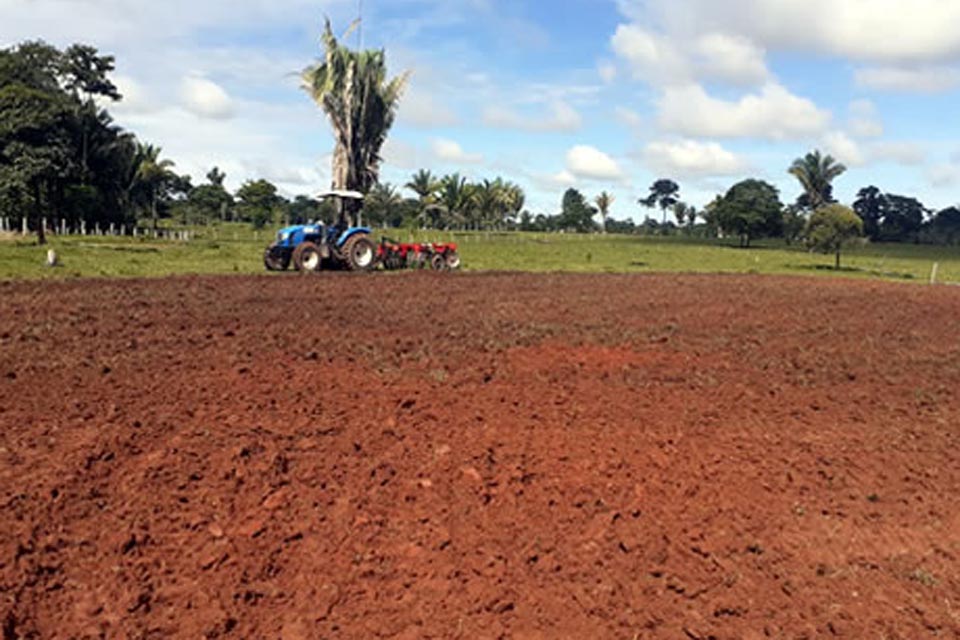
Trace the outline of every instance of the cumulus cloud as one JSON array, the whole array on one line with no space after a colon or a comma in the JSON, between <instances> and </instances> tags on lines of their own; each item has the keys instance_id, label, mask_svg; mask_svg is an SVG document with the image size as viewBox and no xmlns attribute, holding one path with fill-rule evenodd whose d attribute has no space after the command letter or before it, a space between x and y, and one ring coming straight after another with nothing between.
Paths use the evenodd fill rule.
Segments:
<instances>
[{"instance_id":1,"label":"cumulus cloud","mask_svg":"<svg viewBox=\"0 0 960 640\"><path fill-rule=\"evenodd\" d=\"M566 102L558 100L551 103L546 114L526 115L509 108L500 106L491 106L484 109L482 116L483 123L494 128L512 129L536 132L570 132L578 130L582 125L582 117L576 110Z\"/></svg>"},{"instance_id":2,"label":"cumulus cloud","mask_svg":"<svg viewBox=\"0 0 960 640\"><path fill-rule=\"evenodd\" d=\"M634 130L638 130L644 125L644 119L642 115L631 109L621 106L617 106L614 110L615 118L622 124Z\"/></svg>"},{"instance_id":3,"label":"cumulus cloud","mask_svg":"<svg viewBox=\"0 0 960 640\"><path fill-rule=\"evenodd\" d=\"M855 81L858 86L870 90L890 92L935 94L950 91L960 86L960 69L947 67L925 67L913 68L891 67L871 67L857 70L855 74Z\"/></svg>"},{"instance_id":4,"label":"cumulus cloud","mask_svg":"<svg viewBox=\"0 0 960 640\"><path fill-rule=\"evenodd\" d=\"M612 84L617 77L618 73L616 65L609 61L603 61L598 63L597 70L598 74L603 82L606 84Z\"/></svg>"},{"instance_id":5,"label":"cumulus cloud","mask_svg":"<svg viewBox=\"0 0 960 640\"><path fill-rule=\"evenodd\" d=\"M851 102L849 109L850 115L849 128L852 135L859 138L869 138L882 136L884 132L884 128L877 109L871 101L862 99Z\"/></svg>"},{"instance_id":6,"label":"cumulus cloud","mask_svg":"<svg viewBox=\"0 0 960 640\"><path fill-rule=\"evenodd\" d=\"M566 157L566 174L560 174L564 177L571 176L582 179L616 181L623 180L624 172L616 161L609 155L591 146L583 145L578 145L569 150Z\"/></svg>"},{"instance_id":7,"label":"cumulus cloud","mask_svg":"<svg viewBox=\"0 0 960 640\"><path fill-rule=\"evenodd\" d=\"M453 126L459 123L459 119L452 109L447 106L435 94L412 87L405 94L401 100L398 115L398 122L407 123L420 128L439 128Z\"/></svg>"},{"instance_id":8,"label":"cumulus cloud","mask_svg":"<svg viewBox=\"0 0 960 640\"><path fill-rule=\"evenodd\" d=\"M838 131L834 131L826 134L821 141L821 145L825 151L847 166L854 167L864 165L867 161L867 157L863 150L858 143L845 133Z\"/></svg>"},{"instance_id":9,"label":"cumulus cloud","mask_svg":"<svg viewBox=\"0 0 960 640\"><path fill-rule=\"evenodd\" d=\"M764 51L745 37L720 33L707 33L692 39L673 36L669 34L655 32L637 24L619 25L611 40L611 47L616 54L630 65L635 79L661 85L682 84L699 79L713 79L746 86L763 83L769 78Z\"/></svg>"},{"instance_id":10,"label":"cumulus cloud","mask_svg":"<svg viewBox=\"0 0 960 640\"><path fill-rule=\"evenodd\" d=\"M203 118L216 119L228 119L234 115L234 108L232 100L224 89L214 82L200 77L190 77L183 79L181 85L181 98L185 107L191 112Z\"/></svg>"},{"instance_id":11,"label":"cumulus cloud","mask_svg":"<svg viewBox=\"0 0 960 640\"><path fill-rule=\"evenodd\" d=\"M826 131L831 119L831 113L821 109L808 99L796 96L779 84L770 83L764 86L759 94L749 94L736 101L727 101L712 97L699 85L666 88L658 103L659 123L664 130L692 137L725 138L753 138L773 140L803 139Z\"/></svg>"},{"instance_id":12,"label":"cumulus cloud","mask_svg":"<svg viewBox=\"0 0 960 640\"><path fill-rule=\"evenodd\" d=\"M732 36L719 33L711 33L703 36L698 40L697 51L701 57L703 70L707 76L728 81L734 84L745 85L761 84L768 80L770 74L765 63L765 52L748 39L741 36Z\"/></svg>"},{"instance_id":13,"label":"cumulus cloud","mask_svg":"<svg viewBox=\"0 0 960 640\"><path fill-rule=\"evenodd\" d=\"M960 30L955 29L960 20L960 3L949 0L807 0L803 2L779 0L619 0L618 4L625 15L634 22L657 25L665 32L677 37L692 37L714 32L745 37L769 50L796 50L830 54L856 60L893 63L941 61L960 57Z\"/></svg>"},{"instance_id":14,"label":"cumulus cloud","mask_svg":"<svg viewBox=\"0 0 960 640\"><path fill-rule=\"evenodd\" d=\"M478 164L483 162L483 156L480 154L472 154L465 152L457 142L445 139L435 139L431 145L432 152L437 159L444 162L468 164Z\"/></svg>"},{"instance_id":15,"label":"cumulus cloud","mask_svg":"<svg viewBox=\"0 0 960 640\"><path fill-rule=\"evenodd\" d=\"M743 159L716 143L708 143L691 140L683 140L676 142L654 142L649 144L644 151L644 160L649 167L660 174L673 175L680 177L708 177L737 175L746 170L747 164Z\"/></svg>"},{"instance_id":16,"label":"cumulus cloud","mask_svg":"<svg viewBox=\"0 0 960 640\"><path fill-rule=\"evenodd\" d=\"M868 148L868 154L873 162L882 163L891 163L906 166L920 166L925 164L927 153L923 146L917 143L908 141L886 141L871 143Z\"/></svg>"}]
</instances>

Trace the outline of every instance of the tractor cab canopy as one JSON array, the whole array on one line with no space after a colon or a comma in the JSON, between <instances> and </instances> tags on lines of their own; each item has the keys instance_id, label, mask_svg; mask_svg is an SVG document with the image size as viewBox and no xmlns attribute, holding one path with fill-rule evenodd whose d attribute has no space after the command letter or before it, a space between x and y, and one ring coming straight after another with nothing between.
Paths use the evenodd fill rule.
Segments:
<instances>
[{"instance_id":1,"label":"tractor cab canopy","mask_svg":"<svg viewBox=\"0 0 960 640\"><path fill-rule=\"evenodd\" d=\"M349 190L330 190L332 191L322 192L317 195L318 199L322 200L334 198L346 200L363 200L364 196L362 193Z\"/></svg>"},{"instance_id":2,"label":"tractor cab canopy","mask_svg":"<svg viewBox=\"0 0 960 640\"><path fill-rule=\"evenodd\" d=\"M363 205L364 195L356 191L348 190L331 190L329 191L320 193L316 196L320 200L325 200L329 199L335 201L338 220L338 226L350 226L354 224L359 227L362 223L361 216L361 212Z\"/></svg>"}]
</instances>

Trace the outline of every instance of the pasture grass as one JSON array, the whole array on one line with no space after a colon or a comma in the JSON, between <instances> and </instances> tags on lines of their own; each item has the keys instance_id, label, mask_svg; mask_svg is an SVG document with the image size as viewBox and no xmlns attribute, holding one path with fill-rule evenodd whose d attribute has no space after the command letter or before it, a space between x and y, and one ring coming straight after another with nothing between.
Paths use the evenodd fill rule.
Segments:
<instances>
[{"instance_id":1,"label":"pasture grass","mask_svg":"<svg viewBox=\"0 0 960 640\"><path fill-rule=\"evenodd\" d=\"M896 244L869 244L844 251L842 271L833 270L833 256L813 254L798 246L789 247L779 240L762 241L747 249L738 248L735 240L707 240L684 237L658 237L517 233L449 232L391 230L384 233L397 241L458 242L466 271L494 271L632 273L682 272L691 273L744 273L867 278L928 282L934 263L939 263L939 282L960 283L960 248ZM52 236L48 245L56 250L63 265L54 269L44 266L47 247L36 246L35 240L14 235L0 236L0 279L25 279L85 277L155 277L183 274L263 274L262 253L275 231L255 232L245 225L226 224L213 228L196 228L197 237L188 243L142 238Z\"/></svg>"}]
</instances>

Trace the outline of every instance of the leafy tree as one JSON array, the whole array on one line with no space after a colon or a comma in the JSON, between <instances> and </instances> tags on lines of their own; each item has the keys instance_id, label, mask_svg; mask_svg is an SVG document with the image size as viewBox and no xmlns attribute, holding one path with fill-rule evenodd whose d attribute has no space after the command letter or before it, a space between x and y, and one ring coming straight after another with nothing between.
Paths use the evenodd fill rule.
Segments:
<instances>
[{"instance_id":1,"label":"leafy tree","mask_svg":"<svg viewBox=\"0 0 960 640\"><path fill-rule=\"evenodd\" d=\"M835 253L835 269L839 270L841 266L841 252L844 247L863 235L864 224L861 218L850 208L837 204L832 204L820 208L813 213L807 225L805 233L808 245L814 250L826 254Z\"/></svg>"},{"instance_id":2,"label":"leafy tree","mask_svg":"<svg viewBox=\"0 0 960 640\"><path fill-rule=\"evenodd\" d=\"M915 241L923 225L925 216L929 211L920 201L915 198L890 194L885 194L886 206L883 219L880 226L880 238L885 241L902 242Z\"/></svg>"},{"instance_id":3,"label":"leafy tree","mask_svg":"<svg viewBox=\"0 0 960 640\"><path fill-rule=\"evenodd\" d=\"M589 205L582 193L572 188L566 191L563 197L559 225L560 229L576 231L578 233L587 233L595 230L596 226L593 219L598 211Z\"/></svg>"},{"instance_id":4,"label":"leafy tree","mask_svg":"<svg viewBox=\"0 0 960 640\"><path fill-rule=\"evenodd\" d=\"M659 207L663 215L663 224L666 224L667 211L680 201L679 193L680 189L679 185L674 181L667 179L659 179L650 188L650 192L647 198L639 200L639 203L648 208L654 208Z\"/></svg>"},{"instance_id":5,"label":"leafy tree","mask_svg":"<svg viewBox=\"0 0 960 640\"><path fill-rule=\"evenodd\" d=\"M239 201L238 210L241 220L249 222L257 229L262 229L273 219L278 210L282 208L284 200L278 193L277 187L268 181L262 179L254 181L250 180L243 184L237 192L236 196Z\"/></svg>"},{"instance_id":6,"label":"leafy tree","mask_svg":"<svg viewBox=\"0 0 960 640\"><path fill-rule=\"evenodd\" d=\"M314 198L302 194L295 197L293 201L288 204L287 209L287 219L290 224L305 224L312 221L323 221L329 223L335 222L337 214L335 204L329 200L320 201Z\"/></svg>"},{"instance_id":7,"label":"leafy tree","mask_svg":"<svg viewBox=\"0 0 960 640\"><path fill-rule=\"evenodd\" d=\"M455 224L462 224L468 221L469 213L472 207L473 189L466 179L456 173L444 177L440 182L440 188L438 204L442 209L437 210L434 215L438 215L441 211L448 221Z\"/></svg>"},{"instance_id":8,"label":"leafy tree","mask_svg":"<svg viewBox=\"0 0 960 640\"><path fill-rule=\"evenodd\" d=\"M687 227L692 229L696 223L696 221L698 214L696 208L683 202L677 202L673 207L673 212L679 227L682 228Z\"/></svg>"},{"instance_id":9,"label":"leafy tree","mask_svg":"<svg viewBox=\"0 0 960 640\"><path fill-rule=\"evenodd\" d=\"M364 212L369 224L381 226L387 226L394 212L402 203L403 199L396 187L387 183L377 183L369 192L364 204Z\"/></svg>"},{"instance_id":10,"label":"leafy tree","mask_svg":"<svg viewBox=\"0 0 960 640\"><path fill-rule=\"evenodd\" d=\"M880 189L874 186L869 186L860 190L853 205L853 209L863 221L865 235L872 240L878 240L880 236L880 226L886 214L888 207L888 201Z\"/></svg>"},{"instance_id":11,"label":"leafy tree","mask_svg":"<svg viewBox=\"0 0 960 640\"><path fill-rule=\"evenodd\" d=\"M437 194L442 185L441 181L434 177L430 170L421 169L411 177L411 180L404 186L416 194L423 206L435 203Z\"/></svg>"},{"instance_id":12,"label":"leafy tree","mask_svg":"<svg viewBox=\"0 0 960 640\"><path fill-rule=\"evenodd\" d=\"M378 182L381 159L381 150L394 121L401 96L407 80L407 73L388 80L385 51L381 50L353 51L336 40L328 19L322 37L324 59L304 70L302 77L304 88L327 115L333 130L335 142L332 188L355 190L365 194Z\"/></svg>"},{"instance_id":13,"label":"leafy tree","mask_svg":"<svg viewBox=\"0 0 960 640\"><path fill-rule=\"evenodd\" d=\"M607 234L607 222L610 209L615 200L614 196L605 191L596 197L594 203L601 217L602 232Z\"/></svg>"},{"instance_id":14,"label":"leafy tree","mask_svg":"<svg viewBox=\"0 0 960 640\"><path fill-rule=\"evenodd\" d=\"M733 186L723 198L715 206L713 212L720 227L725 233L739 235L741 247L749 247L752 238L764 236L774 236L781 233L783 222L783 206L779 198L779 191L768 183L753 179L748 179Z\"/></svg>"},{"instance_id":15,"label":"leafy tree","mask_svg":"<svg viewBox=\"0 0 960 640\"><path fill-rule=\"evenodd\" d=\"M790 205L784 209L783 216L783 236L787 245L791 245L802 237L806 226L807 221L802 212L802 208L798 205Z\"/></svg>"},{"instance_id":16,"label":"leafy tree","mask_svg":"<svg viewBox=\"0 0 960 640\"><path fill-rule=\"evenodd\" d=\"M829 155L823 156L820 151L816 150L794 161L789 170L790 174L797 178L803 188L805 199L800 204L805 205L812 210L833 202L832 191L832 182L838 177L846 172L847 168Z\"/></svg>"},{"instance_id":17,"label":"leafy tree","mask_svg":"<svg viewBox=\"0 0 960 640\"><path fill-rule=\"evenodd\" d=\"M953 206L938 212L931 222L930 227L935 242L951 245L960 244L960 208Z\"/></svg>"},{"instance_id":18,"label":"leafy tree","mask_svg":"<svg viewBox=\"0 0 960 640\"><path fill-rule=\"evenodd\" d=\"M215 166L207 175L208 183L196 187L190 190L188 197L188 205L195 214L199 221L206 222L213 220L227 220L234 203L233 197L224 186L226 175Z\"/></svg>"},{"instance_id":19,"label":"leafy tree","mask_svg":"<svg viewBox=\"0 0 960 640\"><path fill-rule=\"evenodd\" d=\"M177 186L178 176L172 170L174 163L168 159L160 159L162 149L151 145L142 145L140 151L140 160L135 179L138 190L145 195L149 208L154 229L158 229L159 209L160 202Z\"/></svg>"}]
</instances>

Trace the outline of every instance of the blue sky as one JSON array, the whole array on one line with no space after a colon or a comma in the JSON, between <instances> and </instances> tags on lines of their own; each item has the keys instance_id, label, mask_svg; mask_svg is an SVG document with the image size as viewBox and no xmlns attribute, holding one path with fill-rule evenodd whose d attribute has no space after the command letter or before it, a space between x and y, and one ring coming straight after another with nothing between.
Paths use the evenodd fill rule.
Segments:
<instances>
[{"instance_id":1,"label":"blue sky","mask_svg":"<svg viewBox=\"0 0 960 640\"><path fill-rule=\"evenodd\" d=\"M953 0L555 0L364 0L364 44L386 48L393 70L413 73L386 155L383 180L402 185L418 167L441 173L458 171L473 178L503 176L525 186L531 211L555 213L564 189L573 185L592 197L604 189L616 195L615 217L647 215L636 203L656 177L678 180L685 199L700 207L741 178L759 177L775 183L790 202L800 191L785 171L794 158L816 147L832 153L851 168L837 183L837 196L849 203L865 185L917 196L934 209L960 202L960 10ZM111 108L120 123L163 148L181 170L200 179L214 164L226 170L232 187L253 176L271 178L289 195L322 190L329 181L330 136L324 119L300 88L295 74L319 54L317 37L325 14L342 32L358 14L358 0L266 0L145 3L141 0L0 0L0 44L41 37L61 46L82 40L118 57L117 79L127 99Z\"/></svg>"}]
</instances>

